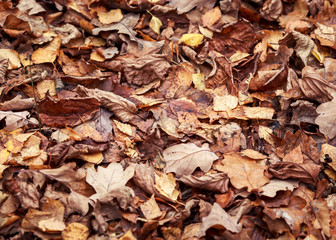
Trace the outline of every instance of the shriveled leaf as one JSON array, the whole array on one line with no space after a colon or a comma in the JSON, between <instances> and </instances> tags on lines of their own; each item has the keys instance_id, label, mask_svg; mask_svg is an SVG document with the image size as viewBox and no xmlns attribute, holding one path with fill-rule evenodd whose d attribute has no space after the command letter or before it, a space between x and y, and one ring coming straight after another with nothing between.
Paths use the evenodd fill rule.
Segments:
<instances>
[{"instance_id":1,"label":"shriveled leaf","mask_svg":"<svg viewBox=\"0 0 336 240\"><path fill-rule=\"evenodd\" d=\"M205 172L209 171L212 165L213 161L217 160L219 158L212 152L211 152L208 146L204 145L202 147L198 147L192 143L185 144L180 144L167 148L163 152L163 157L166 162L165 173L174 172L178 178L184 175L188 175L194 172L197 167L200 167L201 170Z\"/></svg>"},{"instance_id":2,"label":"shriveled leaf","mask_svg":"<svg viewBox=\"0 0 336 240\"><path fill-rule=\"evenodd\" d=\"M39 103L39 107L41 122L49 126L58 126L58 127L67 125L70 126L75 126L92 119L99 110L100 103L94 98L91 97L81 98L55 99L47 97Z\"/></svg>"},{"instance_id":3,"label":"shriveled leaf","mask_svg":"<svg viewBox=\"0 0 336 240\"><path fill-rule=\"evenodd\" d=\"M128 122L134 118L137 111L136 105L132 102L122 97L111 92L104 91L99 89L89 89L82 86L78 86L75 90L75 91L87 96L95 98L106 108L114 113L118 118L124 122Z\"/></svg>"},{"instance_id":4,"label":"shriveled leaf","mask_svg":"<svg viewBox=\"0 0 336 240\"><path fill-rule=\"evenodd\" d=\"M267 172L272 176L282 179L286 179L290 178L293 179L297 179L304 182L314 184L316 184L320 170L320 166L315 164L308 163L304 164L300 164L289 162L276 162L278 163L272 164L268 167Z\"/></svg>"},{"instance_id":5,"label":"shriveled leaf","mask_svg":"<svg viewBox=\"0 0 336 240\"><path fill-rule=\"evenodd\" d=\"M211 191L222 193L226 193L228 190L229 179L226 174L222 173L217 173L213 174L209 174L203 175L199 177L191 175L183 175L180 179L179 177L179 181L182 181L183 183L192 187L204 189Z\"/></svg>"}]
</instances>

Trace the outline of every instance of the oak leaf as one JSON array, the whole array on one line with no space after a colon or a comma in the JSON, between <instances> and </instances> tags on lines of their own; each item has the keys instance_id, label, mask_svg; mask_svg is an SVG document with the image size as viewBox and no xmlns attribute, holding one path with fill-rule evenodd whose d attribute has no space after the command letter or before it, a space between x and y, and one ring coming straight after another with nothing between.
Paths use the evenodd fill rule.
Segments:
<instances>
[{"instance_id":1,"label":"oak leaf","mask_svg":"<svg viewBox=\"0 0 336 240\"><path fill-rule=\"evenodd\" d=\"M180 177L184 175L188 175L192 174L197 167L200 167L202 171L206 172L210 170L213 162L219 158L212 152L211 152L208 146L204 145L201 147L196 146L194 143L188 143L186 144L178 144L165 149L163 152L163 157L166 162L165 173L174 172L176 175L176 177Z\"/></svg>"}]
</instances>

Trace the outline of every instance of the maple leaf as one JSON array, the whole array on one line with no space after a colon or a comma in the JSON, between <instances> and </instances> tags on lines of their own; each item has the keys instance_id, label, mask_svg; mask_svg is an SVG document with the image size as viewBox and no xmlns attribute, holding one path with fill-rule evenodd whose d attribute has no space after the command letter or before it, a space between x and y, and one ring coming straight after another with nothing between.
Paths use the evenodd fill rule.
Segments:
<instances>
[{"instance_id":1,"label":"maple leaf","mask_svg":"<svg viewBox=\"0 0 336 240\"><path fill-rule=\"evenodd\" d=\"M87 171L86 181L95 189L97 194L90 197L94 199L107 193L111 192L111 191L125 186L128 181L133 177L134 173L134 167L131 166L123 170L122 166L118 163L110 163L106 169L98 165L97 171L90 168Z\"/></svg>"},{"instance_id":2,"label":"maple leaf","mask_svg":"<svg viewBox=\"0 0 336 240\"><path fill-rule=\"evenodd\" d=\"M209 171L212 165L213 161L217 160L219 158L213 153L212 153L207 145L203 145L202 147L198 147L193 143L189 143L185 144L178 144L165 149L163 152L163 157L166 162L165 173L174 172L178 178L182 176L192 174L197 167L200 167L201 170L205 172Z\"/></svg>"}]
</instances>

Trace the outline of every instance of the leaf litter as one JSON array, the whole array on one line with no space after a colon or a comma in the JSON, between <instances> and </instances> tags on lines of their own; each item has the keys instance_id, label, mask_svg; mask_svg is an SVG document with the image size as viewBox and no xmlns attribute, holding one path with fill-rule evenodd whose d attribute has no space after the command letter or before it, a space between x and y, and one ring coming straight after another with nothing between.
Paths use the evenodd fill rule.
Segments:
<instances>
[{"instance_id":1,"label":"leaf litter","mask_svg":"<svg viewBox=\"0 0 336 240\"><path fill-rule=\"evenodd\" d=\"M0 239L143 239L336 239L335 183L336 179L335 64L336 49L335 26L336 3L331 1L278 0L252 1L201 0L85 1L54 1L21 0L0 3L0 94Z\"/></svg>"}]
</instances>

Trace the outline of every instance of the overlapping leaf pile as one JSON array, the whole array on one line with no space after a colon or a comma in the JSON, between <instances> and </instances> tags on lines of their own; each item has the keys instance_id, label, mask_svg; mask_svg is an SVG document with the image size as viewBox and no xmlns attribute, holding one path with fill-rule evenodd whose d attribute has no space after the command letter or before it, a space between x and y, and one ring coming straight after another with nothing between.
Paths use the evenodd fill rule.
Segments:
<instances>
[{"instance_id":1,"label":"overlapping leaf pile","mask_svg":"<svg viewBox=\"0 0 336 240\"><path fill-rule=\"evenodd\" d=\"M336 1L240 0L144 0L96 1L62 0L49 1L22 0L0 2L0 88L1 94L0 117L0 239L182 239L336 239L336 234L336 128L335 113Z\"/></svg>"}]
</instances>

